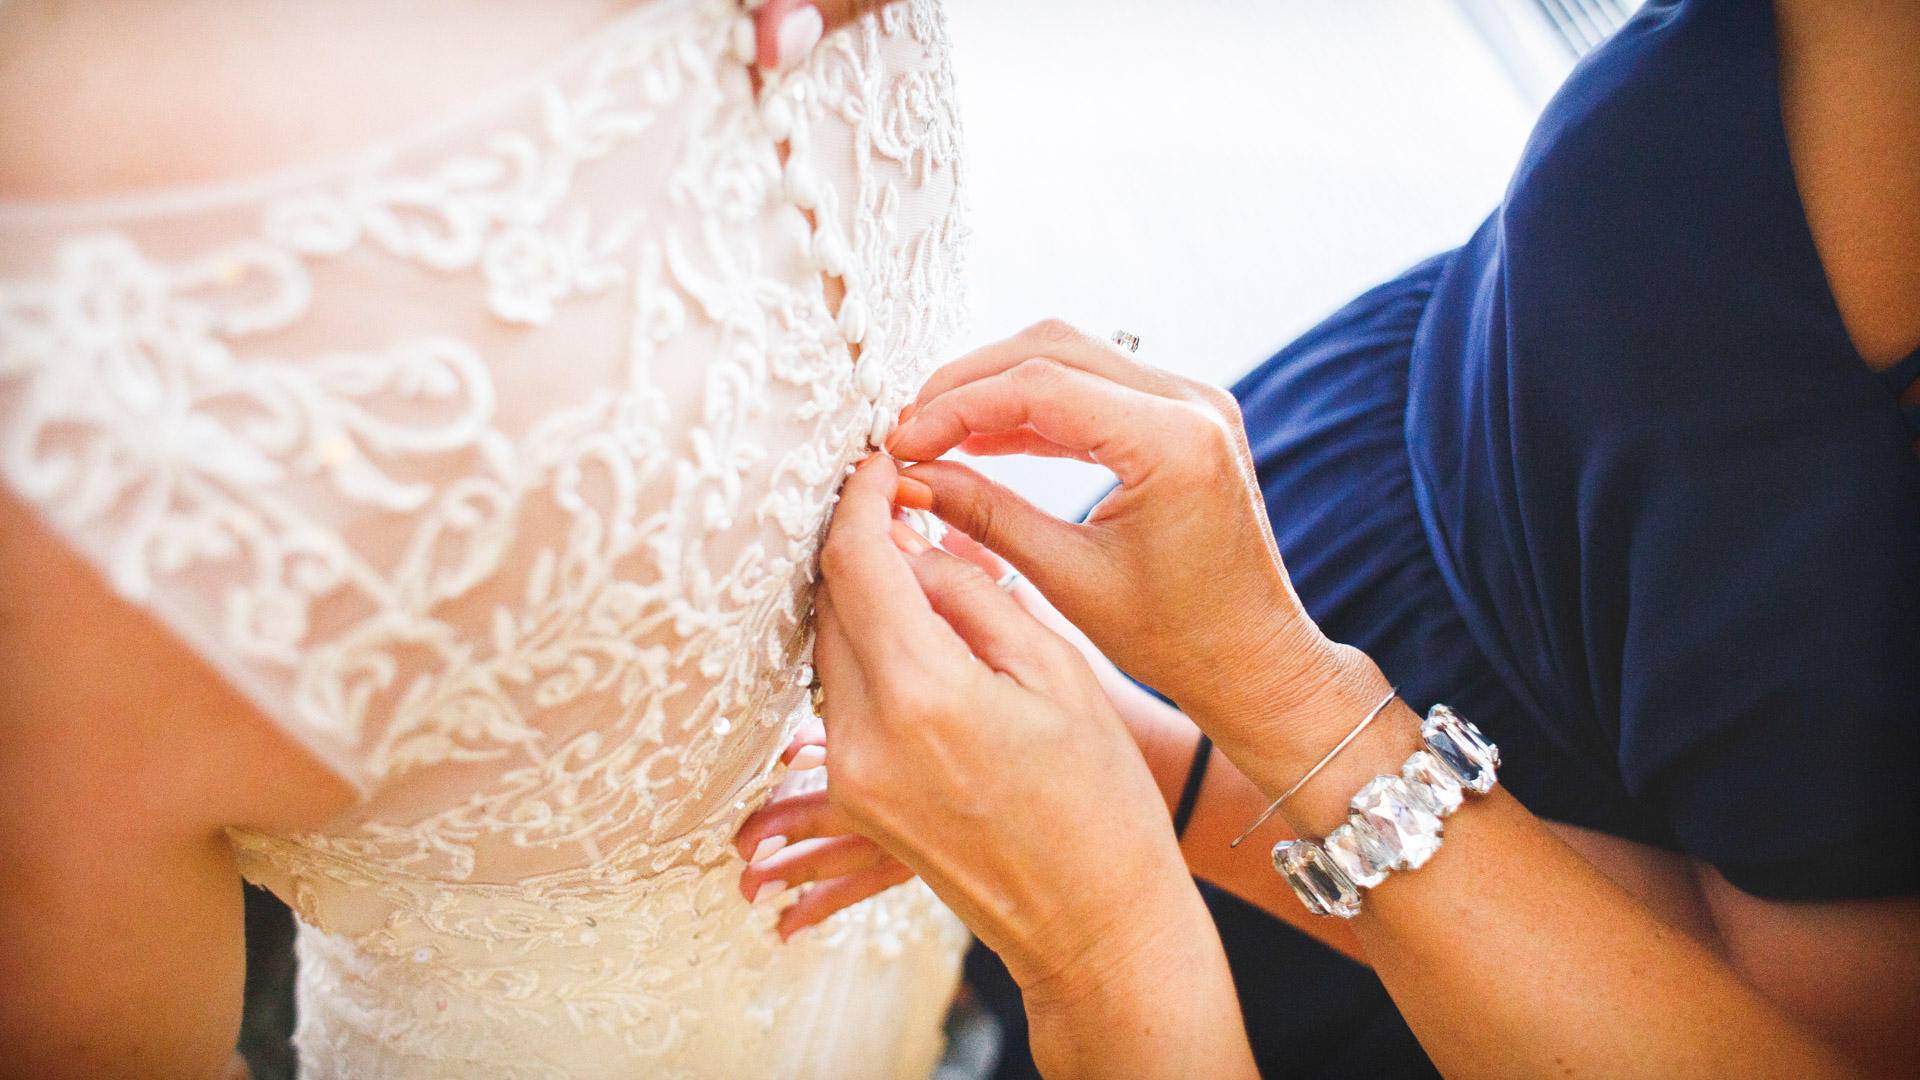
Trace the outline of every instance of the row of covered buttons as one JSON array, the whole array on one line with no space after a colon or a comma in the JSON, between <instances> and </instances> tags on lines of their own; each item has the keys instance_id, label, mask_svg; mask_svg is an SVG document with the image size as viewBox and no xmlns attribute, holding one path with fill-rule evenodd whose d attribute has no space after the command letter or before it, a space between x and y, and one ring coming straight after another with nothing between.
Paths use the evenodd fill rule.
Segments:
<instances>
[{"instance_id":1,"label":"row of covered buttons","mask_svg":"<svg viewBox=\"0 0 1920 1080\"><path fill-rule=\"evenodd\" d=\"M765 130L775 143L786 143L788 152L783 168L782 190L796 207L813 215L814 224L809 243L810 260L823 275L841 279L845 292L835 317L835 329L848 348L862 351L854 370L854 384L871 412L869 441L876 448L882 445L894 425L893 415L882 403L892 388L866 302L861 297L863 283L854 265L849 247L840 234L832 191L822 184L806 160L808 145L805 80L791 77L784 85L769 84L764 90L759 112ZM741 21L751 29L751 20Z\"/></svg>"}]
</instances>

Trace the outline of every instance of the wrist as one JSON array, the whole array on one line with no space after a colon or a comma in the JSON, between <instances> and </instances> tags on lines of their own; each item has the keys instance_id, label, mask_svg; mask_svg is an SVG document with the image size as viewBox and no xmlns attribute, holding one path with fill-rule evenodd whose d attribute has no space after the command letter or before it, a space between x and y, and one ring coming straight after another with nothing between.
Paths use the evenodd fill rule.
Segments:
<instances>
[{"instance_id":1,"label":"wrist","mask_svg":"<svg viewBox=\"0 0 1920 1080\"><path fill-rule=\"evenodd\" d=\"M1183 794L1201 733L1200 729L1182 713L1154 699L1152 703L1160 708L1146 723L1129 724L1162 798L1171 814Z\"/></svg>"},{"instance_id":2,"label":"wrist","mask_svg":"<svg viewBox=\"0 0 1920 1080\"><path fill-rule=\"evenodd\" d=\"M1048 1019L1084 1030L1097 1028L1096 1018L1111 1019L1144 1001L1165 1001L1167 972L1187 970L1195 950L1209 943L1218 948L1211 918L1183 866L1177 880L1170 880L1133 897L1123 910L1111 910L1112 922L1071 955L1058 957L1048 964L1009 965L1031 1019Z\"/></svg>"},{"instance_id":3,"label":"wrist","mask_svg":"<svg viewBox=\"0 0 1920 1080\"><path fill-rule=\"evenodd\" d=\"M1247 649L1227 674L1231 676L1202 696L1180 701L1184 710L1249 778L1272 798L1288 788L1378 702L1389 688L1382 674L1363 652L1327 639L1312 623L1300 618L1298 625L1271 630L1257 646Z\"/></svg>"},{"instance_id":4,"label":"wrist","mask_svg":"<svg viewBox=\"0 0 1920 1080\"><path fill-rule=\"evenodd\" d=\"M1190 879L1182 882L1183 898L1153 933L1136 934L1125 952L1087 957L1071 971L1043 983L1021 985L1034 1060L1046 1076L1062 1078L1127 1076L1150 1080L1192 1077L1251 1078L1256 1075L1225 954L1211 919Z\"/></svg>"},{"instance_id":5,"label":"wrist","mask_svg":"<svg viewBox=\"0 0 1920 1080\"><path fill-rule=\"evenodd\" d=\"M1242 772L1271 800L1294 786L1369 715L1392 689L1384 676L1362 651L1324 639L1315 629L1315 640L1264 663L1283 666L1284 678L1249 680L1247 693L1194 717ZM1396 771L1406 756L1419 747L1418 717L1397 698L1386 705L1375 720L1288 800L1281 810L1299 836L1321 837L1346 819L1349 799L1373 776Z\"/></svg>"}]
</instances>

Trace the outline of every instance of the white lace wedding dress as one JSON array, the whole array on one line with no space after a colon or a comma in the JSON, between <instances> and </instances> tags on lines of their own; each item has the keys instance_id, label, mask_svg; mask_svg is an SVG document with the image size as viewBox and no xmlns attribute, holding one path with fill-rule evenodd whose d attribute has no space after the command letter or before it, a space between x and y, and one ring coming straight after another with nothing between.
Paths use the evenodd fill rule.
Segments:
<instances>
[{"instance_id":1,"label":"white lace wedding dress","mask_svg":"<svg viewBox=\"0 0 1920 1080\"><path fill-rule=\"evenodd\" d=\"M815 550L841 478L917 386L957 328L958 132L941 14L931 0L898 5L830 39L805 67L753 92L745 27L731 0L652 0L542 70L437 124L340 161L236 184L84 203L0 206L0 474L123 595L145 606L270 716L365 793L355 810L311 835L232 834L246 874L286 899L301 917L298 1047L305 1078L919 1077L933 1068L965 932L918 882L853 907L791 946L773 936L774 905L742 902L731 835L780 775L776 757L804 709Z\"/></svg>"}]
</instances>

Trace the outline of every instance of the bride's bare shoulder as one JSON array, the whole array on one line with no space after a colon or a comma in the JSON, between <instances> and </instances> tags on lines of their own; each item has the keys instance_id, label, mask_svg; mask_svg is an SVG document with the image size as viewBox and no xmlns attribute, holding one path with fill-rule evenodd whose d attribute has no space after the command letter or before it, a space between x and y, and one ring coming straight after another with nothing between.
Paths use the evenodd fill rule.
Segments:
<instances>
[{"instance_id":1,"label":"bride's bare shoulder","mask_svg":"<svg viewBox=\"0 0 1920 1080\"><path fill-rule=\"evenodd\" d=\"M227 179L343 153L430 119L548 59L630 7L636 0L544 0L539 4L475 4L459 0L162 0L132 4L101 0L10 0L0 4L0 198L35 200L78 198Z\"/></svg>"}]
</instances>

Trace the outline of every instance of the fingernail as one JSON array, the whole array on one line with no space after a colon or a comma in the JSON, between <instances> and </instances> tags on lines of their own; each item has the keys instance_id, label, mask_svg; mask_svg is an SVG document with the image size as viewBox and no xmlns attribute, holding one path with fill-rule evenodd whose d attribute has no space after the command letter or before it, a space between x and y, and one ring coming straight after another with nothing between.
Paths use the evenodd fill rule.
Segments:
<instances>
[{"instance_id":1,"label":"fingernail","mask_svg":"<svg viewBox=\"0 0 1920 1080\"><path fill-rule=\"evenodd\" d=\"M908 430L911 423L910 419L903 419L893 432L888 436L883 445L883 450L890 455L904 434Z\"/></svg>"},{"instance_id":2,"label":"fingernail","mask_svg":"<svg viewBox=\"0 0 1920 1080\"><path fill-rule=\"evenodd\" d=\"M928 484L915 478L902 476L897 483L895 503L899 506L916 510L929 511L933 508L933 490Z\"/></svg>"},{"instance_id":3,"label":"fingernail","mask_svg":"<svg viewBox=\"0 0 1920 1080\"><path fill-rule=\"evenodd\" d=\"M930 550L930 545L920 534L904 523L897 520L891 523L891 537L896 546L909 555L917 555Z\"/></svg>"},{"instance_id":4,"label":"fingernail","mask_svg":"<svg viewBox=\"0 0 1920 1080\"><path fill-rule=\"evenodd\" d=\"M797 944L807 939L811 927L802 927L786 935L783 939L786 944Z\"/></svg>"},{"instance_id":5,"label":"fingernail","mask_svg":"<svg viewBox=\"0 0 1920 1080\"><path fill-rule=\"evenodd\" d=\"M824 30L824 22L819 8L807 3L790 11L781 17L775 32L775 52L774 71L785 71L799 64L819 42Z\"/></svg>"},{"instance_id":6,"label":"fingernail","mask_svg":"<svg viewBox=\"0 0 1920 1080\"><path fill-rule=\"evenodd\" d=\"M817 745L809 745L801 748L795 753L789 766L790 770L797 771L803 771L824 765L827 756L825 747Z\"/></svg>"},{"instance_id":7,"label":"fingernail","mask_svg":"<svg viewBox=\"0 0 1920 1080\"><path fill-rule=\"evenodd\" d=\"M756 892L752 902L757 905L786 891L787 883L783 880L771 880L762 884Z\"/></svg>"},{"instance_id":8,"label":"fingernail","mask_svg":"<svg viewBox=\"0 0 1920 1080\"><path fill-rule=\"evenodd\" d=\"M786 847L789 840L783 835L773 835L762 840L756 848L748 863L757 863Z\"/></svg>"},{"instance_id":9,"label":"fingernail","mask_svg":"<svg viewBox=\"0 0 1920 1080\"><path fill-rule=\"evenodd\" d=\"M898 424L903 425L910 421L917 412L918 408L917 402L908 402L901 410L898 417Z\"/></svg>"},{"instance_id":10,"label":"fingernail","mask_svg":"<svg viewBox=\"0 0 1920 1080\"><path fill-rule=\"evenodd\" d=\"M874 451L855 464L855 471L863 469L886 455L880 451Z\"/></svg>"}]
</instances>

